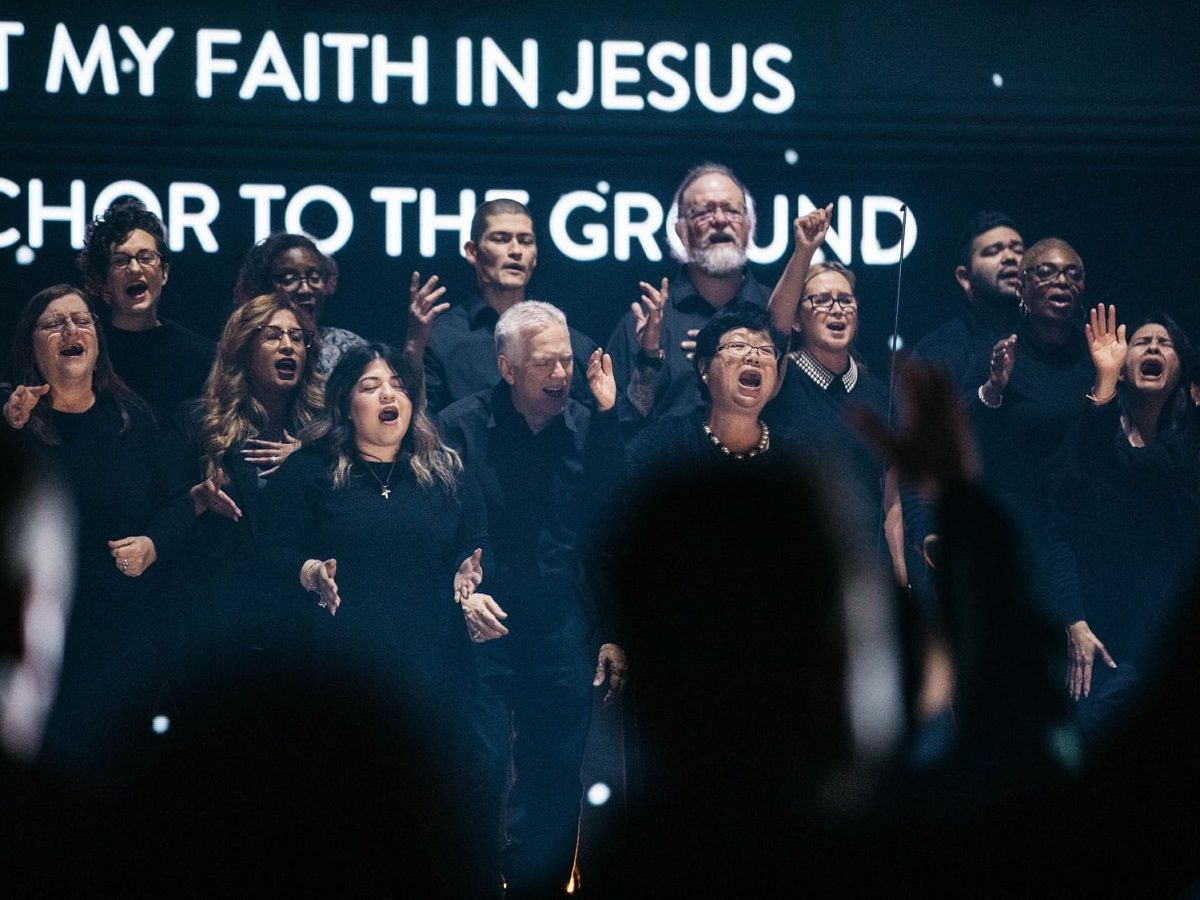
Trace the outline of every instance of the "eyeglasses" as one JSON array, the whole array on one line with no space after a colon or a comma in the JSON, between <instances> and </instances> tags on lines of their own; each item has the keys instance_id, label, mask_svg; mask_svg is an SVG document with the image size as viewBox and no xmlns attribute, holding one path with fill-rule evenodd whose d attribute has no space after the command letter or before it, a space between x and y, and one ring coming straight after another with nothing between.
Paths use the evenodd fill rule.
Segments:
<instances>
[{"instance_id":1,"label":"eyeglasses","mask_svg":"<svg viewBox=\"0 0 1200 900\"><path fill-rule=\"evenodd\" d=\"M144 249L133 255L122 253L114 253L110 256L109 269L119 271L128 269L131 263L136 260L141 268L151 268L157 266L162 258L162 254L154 250Z\"/></svg>"},{"instance_id":2,"label":"eyeglasses","mask_svg":"<svg viewBox=\"0 0 1200 900\"><path fill-rule=\"evenodd\" d=\"M1061 268L1055 264L1047 262L1023 270L1023 274L1032 276L1037 283L1041 284L1056 280L1061 273L1066 276L1069 281L1076 283L1082 283L1084 279L1084 267L1071 264Z\"/></svg>"},{"instance_id":3,"label":"eyeglasses","mask_svg":"<svg viewBox=\"0 0 1200 900\"><path fill-rule=\"evenodd\" d=\"M746 211L722 206L711 206L702 210L691 210L686 213L686 218L695 224L711 225L719 212L730 224L739 224L745 217Z\"/></svg>"},{"instance_id":4,"label":"eyeglasses","mask_svg":"<svg viewBox=\"0 0 1200 900\"><path fill-rule=\"evenodd\" d=\"M782 354L774 345L754 345L739 341L732 341L717 345L716 353L727 352L732 356L741 359L749 359L752 354L766 356L777 362Z\"/></svg>"},{"instance_id":5,"label":"eyeglasses","mask_svg":"<svg viewBox=\"0 0 1200 900\"><path fill-rule=\"evenodd\" d=\"M292 271L282 271L274 275L274 282L278 287L288 290L303 282L315 289L321 288L326 281L327 273L317 269L311 269L303 273Z\"/></svg>"},{"instance_id":6,"label":"eyeglasses","mask_svg":"<svg viewBox=\"0 0 1200 900\"><path fill-rule=\"evenodd\" d=\"M314 336L313 331L297 328L283 329L278 326L269 325L256 327L256 331L260 332L261 340L264 345L278 345L285 334L293 345L301 345L307 348L311 346Z\"/></svg>"},{"instance_id":7,"label":"eyeglasses","mask_svg":"<svg viewBox=\"0 0 1200 900\"><path fill-rule=\"evenodd\" d=\"M94 330L96 318L91 312L77 312L67 316L59 314L37 322L37 329L44 333L49 334L64 332L68 329L68 324L74 324L79 330Z\"/></svg>"},{"instance_id":8,"label":"eyeglasses","mask_svg":"<svg viewBox=\"0 0 1200 900\"><path fill-rule=\"evenodd\" d=\"M803 301L809 302L814 309L826 312L831 312L835 303L844 310L855 310L857 305L856 297L852 294L828 292L820 292L803 297Z\"/></svg>"}]
</instances>

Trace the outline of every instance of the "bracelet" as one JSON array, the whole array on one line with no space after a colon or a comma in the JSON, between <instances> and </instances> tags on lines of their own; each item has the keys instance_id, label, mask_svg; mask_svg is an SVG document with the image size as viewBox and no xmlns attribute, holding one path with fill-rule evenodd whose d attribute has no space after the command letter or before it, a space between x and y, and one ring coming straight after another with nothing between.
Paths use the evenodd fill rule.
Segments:
<instances>
[{"instance_id":1,"label":"bracelet","mask_svg":"<svg viewBox=\"0 0 1200 900\"><path fill-rule=\"evenodd\" d=\"M1003 398L995 404L989 403L984 394L984 385L981 385L977 392L978 398L983 405L990 409L998 409L1001 407Z\"/></svg>"},{"instance_id":2,"label":"bracelet","mask_svg":"<svg viewBox=\"0 0 1200 900\"><path fill-rule=\"evenodd\" d=\"M635 358L638 365L650 368L660 368L664 364L665 352L661 347L653 351L647 351L640 346Z\"/></svg>"},{"instance_id":3,"label":"bracelet","mask_svg":"<svg viewBox=\"0 0 1200 900\"><path fill-rule=\"evenodd\" d=\"M317 560L315 567L311 565L313 561L309 561L302 567L301 578L302 585L307 591L320 594L319 587L311 577L314 572L316 567L318 567L322 564Z\"/></svg>"},{"instance_id":4,"label":"bracelet","mask_svg":"<svg viewBox=\"0 0 1200 900\"><path fill-rule=\"evenodd\" d=\"M1116 396L1116 391L1115 391L1107 397L1103 399L1097 397L1094 392L1094 388L1085 395L1085 398L1097 405L1104 405L1113 400Z\"/></svg>"}]
</instances>

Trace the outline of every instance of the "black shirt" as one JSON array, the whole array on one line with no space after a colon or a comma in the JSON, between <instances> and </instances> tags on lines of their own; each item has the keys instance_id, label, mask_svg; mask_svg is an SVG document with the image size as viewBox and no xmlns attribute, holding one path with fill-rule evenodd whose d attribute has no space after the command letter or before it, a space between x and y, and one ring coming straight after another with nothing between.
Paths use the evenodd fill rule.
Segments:
<instances>
[{"instance_id":1,"label":"black shirt","mask_svg":"<svg viewBox=\"0 0 1200 900\"><path fill-rule=\"evenodd\" d=\"M972 307L967 306L961 313L924 336L914 347L913 357L943 368L948 372L955 387L961 390L966 387L963 382L971 362L981 354L989 352L997 342L1015 332L1019 323L1014 315L1013 321L1001 328L990 326L983 322Z\"/></svg>"},{"instance_id":2,"label":"black shirt","mask_svg":"<svg viewBox=\"0 0 1200 900\"><path fill-rule=\"evenodd\" d=\"M500 314L486 303L479 294L473 294L465 304L454 306L438 317L424 357L428 410L433 416L454 402L493 386L500 380L493 334ZM597 346L593 340L569 327L574 361L571 396L577 401L593 409L595 402L586 381L586 371L589 359Z\"/></svg>"},{"instance_id":3,"label":"black shirt","mask_svg":"<svg viewBox=\"0 0 1200 900\"><path fill-rule=\"evenodd\" d=\"M570 399L562 415L555 418L535 435L512 403L511 389L505 382L453 404L439 415L439 425L448 442L461 452L468 468L478 480L487 504L496 562L495 570L485 569L484 588L495 594L510 615L519 610L548 622L570 612L568 607L587 602L589 595L603 594L593 577L599 570L600 532L607 523L611 486L619 474L621 451L615 412L595 413ZM602 607L608 602L605 596L592 596L592 601Z\"/></svg>"},{"instance_id":4,"label":"black shirt","mask_svg":"<svg viewBox=\"0 0 1200 900\"><path fill-rule=\"evenodd\" d=\"M423 707L430 702L444 711L456 705L470 680L470 645L461 610L453 598L453 577L461 562L482 547L485 577L491 565L486 513L476 482L462 475L452 496L437 483L426 487L416 480L407 451L398 456L394 466L355 459L347 486L339 489L331 484L331 460L315 449L305 448L290 455L268 481L261 495L260 548L264 563L285 587L298 583L301 568L306 559L337 559L336 581L341 601L335 617L321 612L314 634L319 648L362 673L373 673L400 698ZM390 497L382 497L379 479L389 485Z\"/></svg>"},{"instance_id":5,"label":"black shirt","mask_svg":"<svg viewBox=\"0 0 1200 900\"><path fill-rule=\"evenodd\" d=\"M887 388L856 365L850 370L856 373L852 389L845 390L846 375L824 372L832 376L829 388L820 384L790 356L787 374L779 393L765 408L763 418L774 429L788 428L798 436L817 460L823 476L838 488L840 504L863 541L863 549L869 552L884 545L876 538L880 529L885 467L882 457L855 430L848 417L853 408L864 408L882 420L886 419L888 399ZM809 357L809 365L818 365Z\"/></svg>"},{"instance_id":6,"label":"black shirt","mask_svg":"<svg viewBox=\"0 0 1200 900\"><path fill-rule=\"evenodd\" d=\"M1195 452L1182 433L1165 431L1154 444L1133 448L1122 429L1118 402L1085 409L1062 457L1063 466L1054 483L1054 503L1078 565L1080 591L1058 596L1063 626L1084 619L1118 664L1146 662L1194 557L1200 514Z\"/></svg>"},{"instance_id":7,"label":"black shirt","mask_svg":"<svg viewBox=\"0 0 1200 900\"><path fill-rule=\"evenodd\" d=\"M216 344L166 319L160 326L144 331L129 331L108 325L105 331L109 353L115 373L150 406L161 425L170 422L180 402L201 396L213 361Z\"/></svg>"}]
</instances>

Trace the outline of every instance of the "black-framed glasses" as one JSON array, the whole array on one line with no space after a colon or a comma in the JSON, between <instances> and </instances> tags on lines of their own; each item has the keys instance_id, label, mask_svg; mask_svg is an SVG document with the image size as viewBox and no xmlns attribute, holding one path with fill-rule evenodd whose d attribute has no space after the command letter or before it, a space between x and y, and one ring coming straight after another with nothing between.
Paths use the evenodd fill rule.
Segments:
<instances>
[{"instance_id":1,"label":"black-framed glasses","mask_svg":"<svg viewBox=\"0 0 1200 900\"><path fill-rule=\"evenodd\" d=\"M1060 274L1066 276L1069 281L1078 284L1084 281L1085 272L1082 266L1071 264L1061 267L1053 263L1045 262L1033 267L1024 269L1022 274L1031 275L1040 285L1057 279Z\"/></svg>"},{"instance_id":2,"label":"black-framed glasses","mask_svg":"<svg viewBox=\"0 0 1200 900\"><path fill-rule=\"evenodd\" d=\"M302 273L290 270L278 272L273 276L275 284L282 289L289 290L303 282L315 289L321 288L325 283L328 276L325 271L318 269L311 269Z\"/></svg>"},{"instance_id":3,"label":"black-framed glasses","mask_svg":"<svg viewBox=\"0 0 1200 900\"><path fill-rule=\"evenodd\" d=\"M814 309L831 312L835 303L844 310L856 310L857 302L855 295L839 292L820 292L805 296L802 302L809 302Z\"/></svg>"},{"instance_id":4,"label":"black-framed glasses","mask_svg":"<svg viewBox=\"0 0 1200 900\"><path fill-rule=\"evenodd\" d=\"M125 253L113 253L109 260L109 269L119 271L128 269L132 262L136 261L142 269L158 266L162 258L162 254L154 250L144 249L132 255Z\"/></svg>"},{"instance_id":5,"label":"black-framed glasses","mask_svg":"<svg viewBox=\"0 0 1200 900\"><path fill-rule=\"evenodd\" d=\"M754 355L760 355L768 357L777 363L782 354L780 350L773 345L754 345L740 341L731 341L717 345L716 353L727 352L734 358L747 359Z\"/></svg>"},{"instance_id":6,"label":"black-framed glasses","mask_svg":"<svg viewBox=\"0 0 1200 900\"><path fill-rule=\"evenodd\" d=\"M74 324L79 330L94 330L96 318L92 312L77 312L69 315L58 314L38 321L37 326L38 330L44 333L49 334L64 332L68 329L69 324Z\"/></svg>"},{"instance_id":7,"label":"black-framed glasses","mask_svg":"<svg viewBox=\"0 0 1200 900\"><path fill-rule=\"evenodd\" d=\"M259 332L262 343L268 345L278 345L285 334L293 345L301 345L306 348L310 347L314 338L314 332L305 329L297 328L284 329L278 326L268 325L264 326L258 326L255 330Z\"/></svg>"},{"instance_id":8,"label":"black-framed glasses","mask_svg":"<svg viewBox=\"0 0 1200 900\"><path fill-rule=\"evenodd\" d=\"M722 215L729 223L734 224L740 223L746 217L746 211L730 207L713 205L703 209L689 210L686 214L686 218L693 223L698 224L711 225L715 220L718 213Z\"/></svg>"}]
</instances>

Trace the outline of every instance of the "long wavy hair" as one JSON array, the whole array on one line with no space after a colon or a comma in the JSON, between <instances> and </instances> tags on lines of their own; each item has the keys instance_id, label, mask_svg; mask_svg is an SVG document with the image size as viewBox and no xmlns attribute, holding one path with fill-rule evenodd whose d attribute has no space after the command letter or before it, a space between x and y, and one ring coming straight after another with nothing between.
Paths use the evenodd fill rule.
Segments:
<instances>
[{"instance_id":1,"label":"long wavy hair","mask_svg":"<svg viewBox=\"0 0 1200 900\"><path fill-rule=\"evenodd\" d=\"M268 425L268 412L255 394L251 375L251 359L259 341L258 329L268 324L277 312L286 311L294 315L301 328L314 333L313 344L307 350L304 364L290 397L286 418L294 428L302 429L318 419L324 404L323 379L315 368L320 352L320 336L309 314L290 299L279 295L260 295L234 310L225 324L201 400L202 416L199 437L202 464L208 477L215 477L230 449L260 434Z\"/></svg>"},{"instance_id":2,"label":"long wavy hair","mask_svg":"<svg viewBox=\"0 0 1200 900\"><path fill-rule=\"evenodd\" d=\"M458 474L462 471L462 459L454 449L444 444L427 412L424 392L420 376L410 371L400 352L385 343L375 342L351 348L345 352L328 378L324 413L301 436L304 441L323 451L332 460L331 481L334 487L340 489L348 486L353 463L359 456L355 441L355 430L350 415L351 395L362 373L373 360L382 360L396 373L413 407L412 418L401 444L401 451L408 454L408 463L418 483L426 487L437 486L450 495L455 494Z\"/></svg>"},{"instance_id":3,"label":"long wavy hair","mask_svg":"<svg viewBox=\"0 0 1200 900\"><path fill-rule=\"evenodd\" d=\"M84 291L69 284L63 283L46 288L33 296L22 311L15 326L12 345L5 372L3 387L9 392L19 385L42 385L48 380L38 366L34 346L36 324L47 307L57 299L73 294L83 300L96 322L97 356L92 375L92 388L97 397L108 397L115 403L122 421L122 435L128 428L134 411L153 421L153 415L147 405L114 372L107 349L105 334L93 303ZM25 427L45 444L54 445L61 443L61 438L53 424L51 391L39 399Z\"/></svg>"},{"instance_id":4,"label":"long wavy hair","mask_svg":"<svg viewBox=\"0 0 1200 900\"><path fill-rule=\"evenodd\" d=\"M1196 373L1191 370L1193 359L1192 345L1183 329L1165 312L1155 310L1127 331L1130 342L1138 330L1147 325L1160 325L1166 329L1180 362L1180 373L1178 381L1158 416L1157 427L1160 436L1169 432L1184 433L1188 430L1190 410L1189 386ZM1127 436L1129 432L1129 424L1134 421L1134 409L1138 401L1137 391L1123 376L1117 387L1117 398Z\"/></svg>"}]
</instances>

